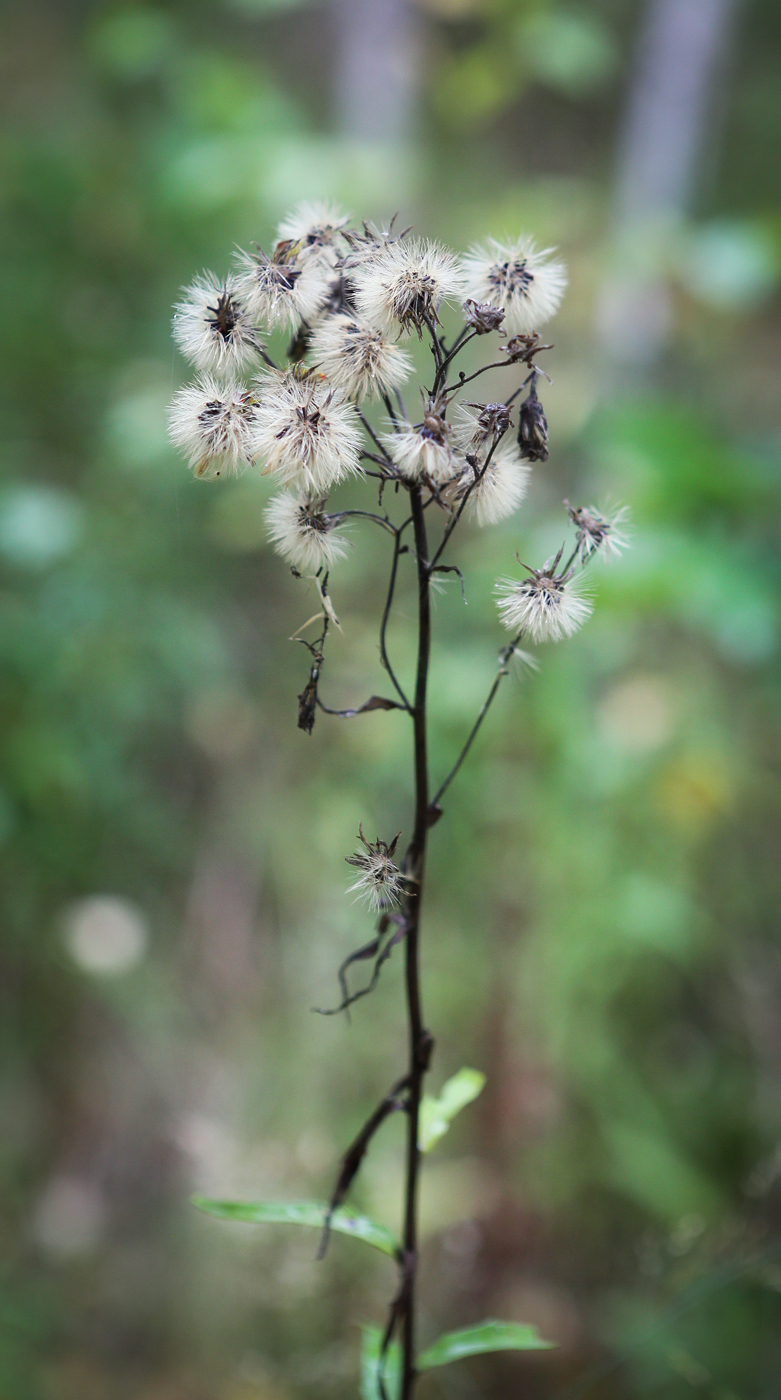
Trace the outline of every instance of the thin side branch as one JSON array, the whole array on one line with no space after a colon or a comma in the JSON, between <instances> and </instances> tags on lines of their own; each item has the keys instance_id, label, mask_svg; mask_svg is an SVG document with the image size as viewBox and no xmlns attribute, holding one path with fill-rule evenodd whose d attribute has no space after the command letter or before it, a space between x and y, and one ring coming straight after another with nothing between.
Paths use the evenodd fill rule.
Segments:
<instances>
[{"instance_id":1,"label":"thin side branch","mask_svg":"<svg viewBox=\"0 0 781 1400\"><path fill-rule=\"evenodd\" d=\"M509 663L516 647L523 635L523 629L521 629L510 644L499 652L499 669L491 687L457 760L431 800L430 811L434 821L440 816L439 803L441 798L455 777L463 763L497 693L503 679L509 673Z\"/></svg>"}]
</instances>

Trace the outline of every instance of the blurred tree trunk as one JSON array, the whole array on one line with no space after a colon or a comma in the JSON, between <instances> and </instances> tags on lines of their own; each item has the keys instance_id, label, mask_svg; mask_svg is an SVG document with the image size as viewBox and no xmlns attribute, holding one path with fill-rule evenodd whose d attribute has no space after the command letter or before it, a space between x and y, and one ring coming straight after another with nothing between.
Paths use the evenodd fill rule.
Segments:
<instances>
[{"instance_id":1,"label":"blurred tree trunk","mask_svg":"<svg viewBox=\"0 0 781 1400\"><path fill-rule=\"evenodd\" d=\"M419 17L408 0L333 0L333 12L337 28L337 53L334 76L334 94L338 130L351 138L372 142L401 143L410 136L415 118L416 64L419 47Z\"/></svg>"},{"instance_id":2,"label":"blurred tree trunk","mask_svg":"<svg viewBox=\"0 0 781 1400\"><path fill-rule=\"evenodd\" d=\"M659 357L671 327L671 299L663 261L671 232L690 210L697 186L717 82L724 62L738 0L650 0L641 30L634 80L631 84L619 155L613 252L598 311L598 325L604 343L616 359L647 363Z\"/></svg>"}]
</instances>

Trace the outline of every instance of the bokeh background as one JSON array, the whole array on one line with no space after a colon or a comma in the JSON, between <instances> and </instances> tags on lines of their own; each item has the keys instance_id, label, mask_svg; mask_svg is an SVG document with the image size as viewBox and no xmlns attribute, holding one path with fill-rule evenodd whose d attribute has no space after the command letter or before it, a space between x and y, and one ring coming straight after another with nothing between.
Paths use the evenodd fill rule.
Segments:
<instances>
[{"instance_id":1,"label":"bokeh background","mask_svg":"<svg viewBox=\"0 0 781 1400\"><path fill-rule=\"evenodd\" d=\"M572 272L544 395L554 447L517 522L464 534L456 554L468 580L437 598L432 720L435 773L452 760L493 674L500 635L490 590L515 553L542 561L561 540L562 499L630 504L635 547L618 566L595 569L596 616L571 644L542 650L539 675L508 681L434 832L425 935L426 1017L438 1040L433 1087L465 1063L486 1071L489 1086L426 1162L422 1337L491 1315L534 1322L558 1349L537 1357L487 1357L432 1373L420 1395L771 1400L781 1375L781 947L779 943L779 276L781 272L781 12L775 0L326 0L11 1L2 6L0 644L0 841L2 845L0 1394L4 1400L300 1400L356 1395L360 1323L381 1321L395 1278L391 1263L342 1238L319 1265L310 1233L210 1222L187 1204L192 1190L257 1197L326 1196L343 1147L404 1059L398 958L348 1024L309 1011L335 998L334 966L371 926L343 893L358 821L387 835L409 826L408 735L403 715L370 714L347 724L320 717L310 739L294 725L307 654L286 639L315 607L264 543L265 481L195 484L165 440L165 405L187 371L171 350L170 305L202 266L227 269L234 244L268 243L279 216L300 197L334 197L360 215L401 218L461 249L477 236L526 230L563 250ZM344 705L379 687L375 622L386 561L357 528L353 553L332 584L344 631L331 637L323 694ZM402 1123L390 1122L377 1141L352 1199L391 1226L397 1222ZM414 637L413 594L404 575L391 642L401 657Z\"/></svg>"}]
</instances>

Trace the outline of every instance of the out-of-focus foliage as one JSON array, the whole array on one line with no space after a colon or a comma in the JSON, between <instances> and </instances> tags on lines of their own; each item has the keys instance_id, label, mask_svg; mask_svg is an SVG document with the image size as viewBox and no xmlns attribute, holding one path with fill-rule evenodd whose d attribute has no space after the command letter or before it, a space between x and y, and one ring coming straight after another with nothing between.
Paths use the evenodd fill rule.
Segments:
<instances>
[{"instance_id":1,"label":"out-of-focus foliage","mask_svg":"<svg viewBox=\"0 0 781 1400\"><path fill-rule=\"evenodd\" d=\"M619 565L594 571L596 615L574 643L541 651L541 671L506 686L433 835L425 956L426 1017L438 1040L432 1094L465 1062L487 1073L487 1087L425 1164L422 1344L488 1315L535 1324L557 1352L467 1362L440 1373L495 1395L555 1396L586 1377L601 1396L772 1396L781 1364L781 955L779 951L779 418L779 12L771 0L745 0L693 218L668 236L661 257L676 302L673 345L659 368L627 377L594 347L596 289L612 274L608 238L613 161L643 6L618 0L589 5L431 0L418 8L419 131L412 150L390 152L334 130L335 7L255 0L147 5L35 0L4 8L1 160L0 839L2 843L0 1395L6 1400L268 1400L357 1393L361 1325L381 1320L393 1266L340 1239L317 1265L310 1233L205 1220L188 1205L189 1191L250 1199L327 1197L339 1154L403 1059L397 963L347 1025L309 1014L337 993L333 970L368 928L343 891L357 824L389 834L409 824L409 738L403 714L369 714L342 726L321 716L310 741L294 728L306 654L286 640L316 606L264 547L265 482L195 485L166 444L164 406L184 374L171 349L168 312L179 287L204 265L225 270L234 244L268 239L286 204L326 193L383 217L394 211L455 245L521 227L562 246L573 273L545 396L553 445L518 524L462 537L468 607L452 585L438 599L432 704L434 771L446 772L491 681L499 638L491 587L515 556L543 561L561 543L561 498L630 503L635 545ZM331 585L344 630L329 647L323 698L350 704L378 687L376 618L387 562L357 527L351 557ZM396 1232L401 1124L390 1122L365 1165L354 1203ZM397 656L412 644L412 591L406 575L390 640Z\"/></svg>"}]
</instances>

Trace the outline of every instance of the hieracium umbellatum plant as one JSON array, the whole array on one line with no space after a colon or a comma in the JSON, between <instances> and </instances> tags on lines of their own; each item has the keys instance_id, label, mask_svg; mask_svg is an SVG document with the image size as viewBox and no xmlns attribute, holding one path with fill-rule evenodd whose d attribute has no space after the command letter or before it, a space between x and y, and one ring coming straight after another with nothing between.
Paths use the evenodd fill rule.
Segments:
<instances>
[{"instance_id":1,"label":"hieracium umbellatum plant","mask_svg":"<svg viewBox=\"0 0 781 1400\"><path fill-rule=\"evenodd\" d=\"M427 692L432 631L431 594L437 575L462 572L447 556L460 522L486 528L515 514L524 501L532 466L549 458L548 424L538 390L544 372L537 357L553 348L540 334L558 309L567 284L564 266L527 237L475 247L464 257L393 227L358 226L330 205L302 205L281 223L273 249L239 253L233 272L221 279L205 273L185 291L174 315L174 338L199 375L176 395L170 409L170 433L198 479L212 479L253 469L271 477L280 488L266 510L272 546L317 598L317 614L299 631L310 656L298 703L298 726L311 734L318 712L347 719L374 711L401 710L410 718L414 805L409 833L357 833L355 850L345 856L354 876L348 892L364 900L376 921L372 936L339 968L340 1001L326 1012L344 1011L374 988L394 949L404 953L409 1062L344 1154L329 1204L199 1202L213 1214L252 1221L282 1221L321 1226L321 1255L332 1231L352 1234L395 1258L399 1278L382 1328L366 1329L363 1392L408 1400L419 1371L475 1352L545 1346L532 1326L484 1321L417 1351L418 1184L422 1155L443 1134L452 1118L483 1086L479 1072L465 1069L449 1079L437 1100L422 1093L435 1042L424 1020L420 971L422 906L428 833L442 814L441 799L458 772L514 657L536 665L520 645L567 639L586 622L593 607L581 575L596 555L616 555L626 543L622 512L609 514L564 502L574 538L547 561L530 565L511 558L495 589L499 617L509 633L492 685L452 768L431 791L427 744ZM360 523L388 537L389 587L378 607L379 651L390 694L370 696L353 708L331 709L319 695L328 633L336 618L330 588L349 545L348 526ZM374 1133L396 1111L407 1117L402 1239L344 1205ZM402 664L388 655L387 632L400 568L413 564L417 582L417 655ZM431 368L423 385L410 387L413 364L407 346L413 336L431 346ZM483 402L478 380L488 370L503 370L507 387L501 402ZM333 495L351 479L366 487L367 509L340 508ZM474 341L489 346L482 366L469 374L458 366L462 351ZM269 334L281 330L290 344L282 366L268 353ZM349 981L368 962L372 968L357 987Z\"/></svg>"}]
</instances>

